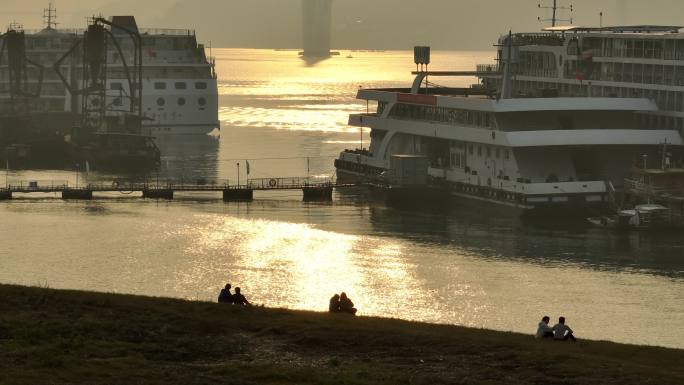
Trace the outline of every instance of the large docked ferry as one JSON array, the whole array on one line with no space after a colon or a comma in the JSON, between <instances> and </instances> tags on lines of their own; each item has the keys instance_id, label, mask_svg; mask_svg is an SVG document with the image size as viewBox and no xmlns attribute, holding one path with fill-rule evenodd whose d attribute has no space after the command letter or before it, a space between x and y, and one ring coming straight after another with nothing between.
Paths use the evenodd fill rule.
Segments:
<instances>
[{"instance_id":1,"label":"large docked ferry","mask_svg":"<svg viewBox=\"0 0 684 385\"><path fill-rule=\"evenodd\" d=\"M359 99L377 103L377 111L349 116L349 125L372 128L370 148L344 151L335 163L340 181L362 181L401 187L401 178L397 178L397 156L419 156L427 160L419 172L428 174L421 183L443 186L452 195L530 210L567 208L577 212L604 208L623 188L625 176L634 167L682 167L682 130L684 126L684 35L677 26L620 26L599 28L553 27L538 33L507 34L498 41L497 64L479 66L474 72L439 72L417 71L413 87L404 89L363 89L358 92ZM478 76L480 83L468 89L423 87L426 76ZM669 151L663 153L664 143Z\"/></svg>"},{"instance_id":2,"label":"large docked ferry","mask_svg":"<svg viewBox=\"0 0 684 385\"><path fill-rule=\"evenodd\" d=\"M206 134L220 127L218 116L218 93L214 59L207 56L204 45L198 43L194 30L152 29L138 28L134 16L115 16L110 19L112 23L140 34L142 46L142 108L144 133L155 136L162 134ZM62 59L84 35L85 29L58 29L52 7L47 11L46 26L43 30L25 31L26 56L30 63L27 72L27 80L33 89L40 89L40 95L32 101L32 107L37 113L80 112L81 97L67 88L54 67L59 60L58 68L77 89L83 76L82 65L79 55ZM129 58L128 67L132 61L134 46L122 38L117 44L112 38L112 45L107 51L107 82L106 105L112 116L116 116L130 94L129 83L125 80L126 60L122 60L122 55ZM10 103L9 96L10 71L5 55L0 62L0 110L8 110ZM114 36L123 34L115 29L111 31Z\"/></svg>"}]
</instances>

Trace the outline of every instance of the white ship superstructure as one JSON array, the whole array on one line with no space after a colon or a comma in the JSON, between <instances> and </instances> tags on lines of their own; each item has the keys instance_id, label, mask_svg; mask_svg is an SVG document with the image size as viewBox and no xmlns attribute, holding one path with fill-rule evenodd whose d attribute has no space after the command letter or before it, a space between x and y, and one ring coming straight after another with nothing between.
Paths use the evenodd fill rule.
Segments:
<instances>
[{"instance_id":1,"label":"white ship superstructure","mask_svg":"<svg viewBox=\"0 0 684 385\"><path fill-rule=\"evenodd\" d=\"M342 152L336 163L338 178L344 181L369 181L392 185L392 157L398 155L419 155L428 158L428 179L431 185L446 186L451 195L528 209L600 209L608 205L632 166L645 163L664 167L681 163L684 78L684 37L676 27L624 27L593 29L572 27L548 30L542 33L508 35L501 38L498 65L481 65L473 73L418 72L412 88L360 90L357 98L377 103L377 112L351 115L349 125L372 128L370 148ZM483 83L470 89L430 88L421 87L426 76L478 75ZM662 153L663 143L668 143L670 152Z\"/></svg>"},{"instance_id":2,"label":"white ship superstructure","mask_svg":"<svg viewBox=\"0 0 684 385\"><path fill-rule=\"evenodd\" d=\"M194 30L148 29L138 29L133 16L115 16L111 20L115 24L140 33L142 41L142 112L146 119L143 123L145 133L153 135L166 134L206 134L219 127L217 79L212 58L206 56L204 45L198 43ZM80 112L81 96L72 93L64 85L53 67L83 36L84 30L57 29L50 22L45 29L38 31L26 31L26 44L27 58L43 67L43 77L40 97L32 101L32 108L38 112ZM108 51L107 65L108 77L106 100L108 114L115 115L125 108L128 98L130 86L124 73L125 69L123 57L112 44ZM82 85L83 72L80 55L75 54L60 63L59 70L76 90ZM0 64L0 109L6 110L8 105L9 72L5 56ZM133 61L133 44L129 37L114 28L112 32L118 43L129 67ZM31 87L36 89L39 82L39 67L28 65L28 81Z\"/></svg>"}]
</instances>

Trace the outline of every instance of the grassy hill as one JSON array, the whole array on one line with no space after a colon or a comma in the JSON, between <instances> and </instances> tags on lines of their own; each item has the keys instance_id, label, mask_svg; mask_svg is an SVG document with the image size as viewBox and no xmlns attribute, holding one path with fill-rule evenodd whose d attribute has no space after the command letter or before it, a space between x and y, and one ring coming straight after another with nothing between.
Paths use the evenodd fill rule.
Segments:
<instances>
[{"instance_id":1,"label":"grassy hill","mask_svg":"<svg viewBox=\"0 0 684 385\"><path fill-rule=\"evenodd\" d=\"M260 308L247 308L179 300L55 290L0 285L0 381L3 385L18 384L108 384L431 384L684 384L684 351L669 349L584 341L575 344L535 340L532 336L450 326L413 323L407 321Z\"/></svg>"}]
</instances>

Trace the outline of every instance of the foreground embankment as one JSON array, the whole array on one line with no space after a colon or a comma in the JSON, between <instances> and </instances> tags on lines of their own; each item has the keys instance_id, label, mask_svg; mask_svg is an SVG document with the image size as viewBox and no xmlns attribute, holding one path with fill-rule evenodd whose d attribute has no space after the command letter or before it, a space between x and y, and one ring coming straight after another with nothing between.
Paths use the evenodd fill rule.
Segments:
<instances>
[{"instance_id":1,"label":"foreground embankment","mask_svg":"<svg viewBox=\"0 0 684 385\"><path fill-rule=\"evenodd\" d=\"M89 384L405 384L684 384L684 350L584 341L575 344L535 340L531 336L450 326L413 323L406 321L260 308L246 308L181 300L55 290L0 285L0 384ZM619 333L619 328L607 327L606 333Z\"/></svg>"}]
</instances>

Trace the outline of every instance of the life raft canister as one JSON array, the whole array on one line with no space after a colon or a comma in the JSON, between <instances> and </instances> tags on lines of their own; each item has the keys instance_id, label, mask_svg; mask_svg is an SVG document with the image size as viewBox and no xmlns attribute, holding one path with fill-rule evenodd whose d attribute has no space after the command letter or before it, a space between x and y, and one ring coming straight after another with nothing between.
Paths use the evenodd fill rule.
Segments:
<instances>
[{"instance_id":1,"label":"life raft canister","mask_svg":"<svg viewBox=\"0 0 684 385\"><path fill-rule=\"evenodd\" d=\"M275 179L270 179L269 182L269 186L271 187L275 187L277 184L277 180Z\"/></svg>"}]
</instances>

